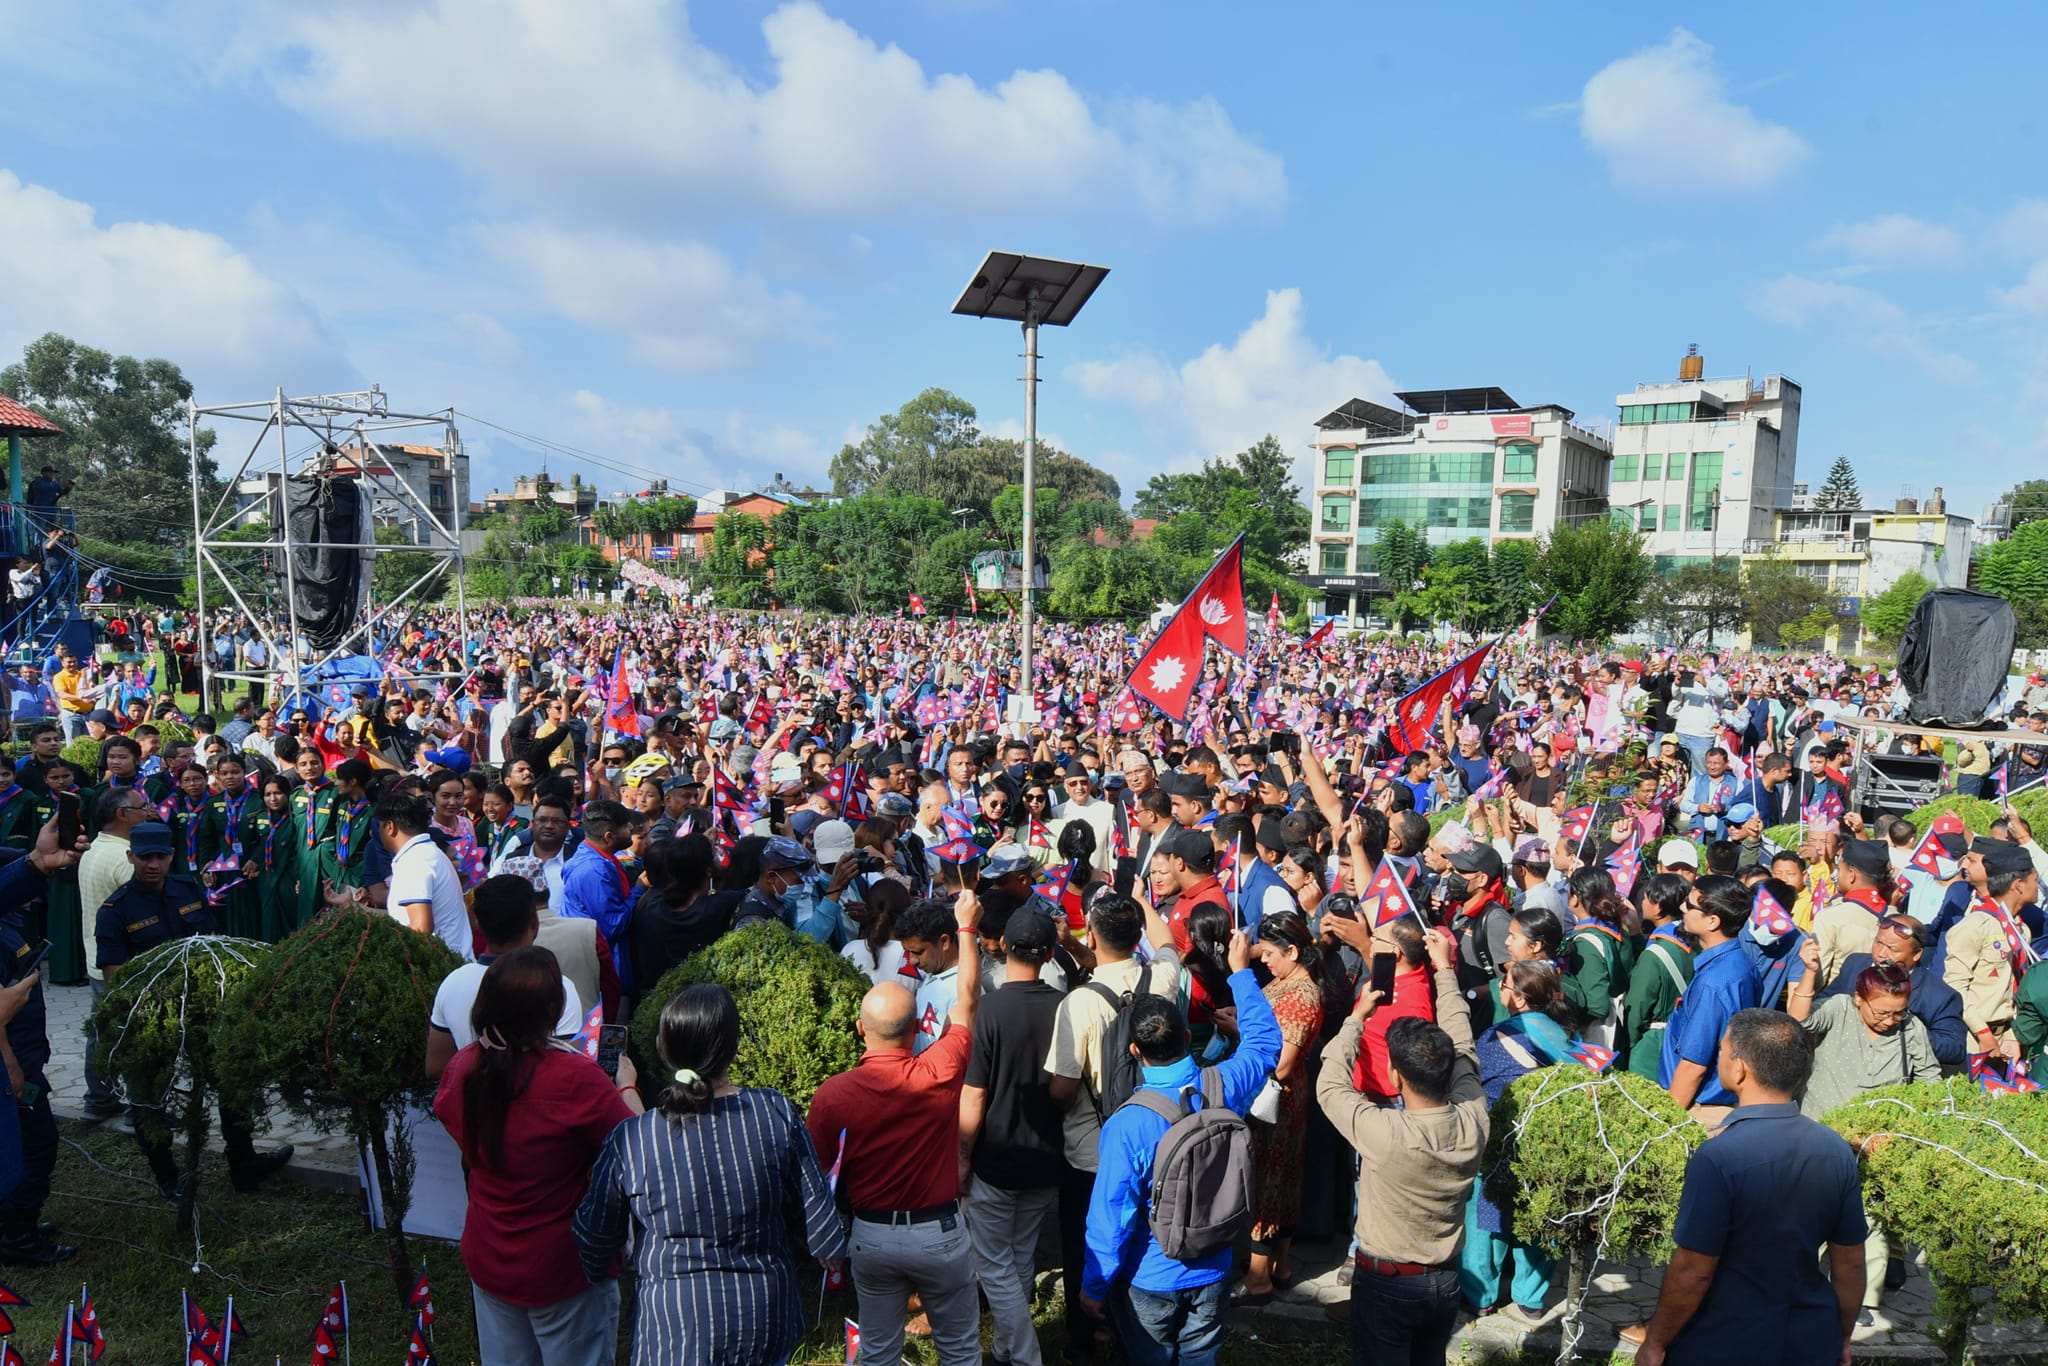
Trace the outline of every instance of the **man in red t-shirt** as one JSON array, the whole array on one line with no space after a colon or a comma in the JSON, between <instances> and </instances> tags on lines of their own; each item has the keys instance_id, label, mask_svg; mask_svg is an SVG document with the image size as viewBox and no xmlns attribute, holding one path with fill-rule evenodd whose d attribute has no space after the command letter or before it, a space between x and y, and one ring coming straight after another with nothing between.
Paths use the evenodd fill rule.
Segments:
<instances>
[{"instance_id":1,"label":"man in red t-shirt","mask_svg":"<svg viewBox=\"0 0 2048 1366\"><path fill-rule=\"evenodd\" d=\"M944 1032L919 1054L911 1050L916 1027L914 994L894 981L872 987L863 999L858 1026L865 1048L857 1067L825 1081L813 1100L806 1122L820 1157L836 1164L854 1215L849 1242L861 1329L860 1363L896 1366L902 1359L905 1317L911 1292L920 1295L942 1366L980 1361L978 1300L971 1247L960 1208L960 1098L980 989L980 954L969 952L959 960L957 990ZM973 945L982 910L973 892L962 890L951 905L962 943Z\"/></svg>"},{"instance_id":2,"label":"man in red t-shirt","mask_svg":"<svg viewBox=\"0 0 2048 1366\"><path fill-rule=\"evenodd\" d=\"M1324 926L1354 948L1370 963L1373 954L1391 952L1398 954L1392 1000L1381 1003L1366 1021L1352 1077L1352 1086L1379 1104L1391 1102L1399 1094L1390 1077L1387 1032L1394 1021L1404 1018L1435 1019L1435 1006L1423 927L1413 916L1404 916L1375 931L1360 920L1351 920L1326 916ZM1361 993L1369 988L1369 972L1358 985Z\"/></svg>"},{"instance_id":3,"label":"man in red t-shirt","mask_svg":"<svg viewBox=\"0 0 2048 1366\"><path fill-rule=\"evenodd\" d=\"M1183 956L1189 952L1187 921L1195 907L1205 903L1228 907L1228 900L1215 876L1216 852L1212 838L1205 829L1184 829L1168 833L1162 840L1156 858L1165 862L1180 891L1167 920L1173 932L1176 947Z\"/></svg>"}]
</instances>

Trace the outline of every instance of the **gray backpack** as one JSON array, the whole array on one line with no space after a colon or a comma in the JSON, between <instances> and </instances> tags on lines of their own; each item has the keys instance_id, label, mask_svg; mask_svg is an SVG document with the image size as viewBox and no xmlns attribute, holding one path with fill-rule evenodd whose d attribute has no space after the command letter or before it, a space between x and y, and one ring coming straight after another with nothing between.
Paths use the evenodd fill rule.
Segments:
<instances>
[{"instance_id":1,"label":"gray backpack","mask_svg":"<svg viewBox=\"0 0 2048 1366\"><path fill-rule=\"evenodd\" d=\"M1141 1106L1167 1120L1170 1125L1155 1149L1148 1218L1151 1231L1166 1256L1179 1261L1196 1260L1229 1246L1253 1224L1253 1187L1250 1131L1244 1119L1225 1105L1219 1075L1214 1068L1203 1068L1199 1076L1204 1105L1196 1110L1188 1105L1189 1087L1176 1100L1152 1089L1138 1089L1127 1104Z\"/></svg>"}]
</instances>

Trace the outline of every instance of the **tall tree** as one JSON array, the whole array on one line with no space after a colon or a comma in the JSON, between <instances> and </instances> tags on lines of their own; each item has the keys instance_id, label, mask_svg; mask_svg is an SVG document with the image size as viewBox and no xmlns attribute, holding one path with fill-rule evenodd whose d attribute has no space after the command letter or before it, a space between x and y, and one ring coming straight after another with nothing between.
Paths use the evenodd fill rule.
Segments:
<instances>
[{"instance_id":1,"label":"tall tree","mask_svg":"<svg viewBox=\"0 0 2048 1366\"><path fill-rule=\"evenodd\" d=\"M1411 597L1430 560L1430 549L1420 529L1410 527L1398 518L1379 527L1373 549L1372 561L1379 578L1381 596L1386 603L1389 617L1403 630L1413 618Z\"/></svg>"},{"instance_id":2,"label":"tall tree","mask_svg":"<svg viewBox=\"0 0 2048 1366\"><path fill-rule=\"evenodd\" d=\"M860 442L846 444L829 465L834 492L842 497L859 495L882 481L896 465L907 460L934 460L975 445L981 438L972 403L935 386L925 390L891 414L885 414L870 425Z\"/></svg>"},{"instance_id":3,"label":"tall tree","mask_svg":"<svg viewBox=\"0 0 2048 1366\"><path fill-rule=\"evenodd\" d=\"M766 521L752 513L730 512L719 515L714 525L712 547L705 563L716 604L721 607L752 608L766 606L771 596L766 572L769 531Z\"/></svg>"},{"instance_id":4,"label":"tall tree","mask_svg":"<svg viewBox=\"0 0 2048 1366\"><path fill-rule=\"evenodd\" d=\"M1642 620L1660 631L1680 650L1711 640L1716 632L1730 632L1745 619L1745 584L1740 570L1730 561L1724 560L1709 564L1686 564L1668 575L1653 576L1642 594Z\"/></svg>"},{"instance_id":5,"label":"tall tree","mask_svg":"<svg viewBox=\"0 0 2048 1366\"><path fill-rule=\"evenodd\" d=\"M193 485L187 421L193 389L178 367L168 360L118 356L49 332L28 345L21 361L0 372L0 390L64 427L64 435L38 441L32 451L38 463L49 463L77 481L69 502L76 511L81 535L119 544L190 545ZM210 455L215 433L203 428L197 435L201 505L209 511L220 492L219 471Z\"/></svg>"},{"instance_id":6,"label":"tall tree","mask_svg":"<svg viewBox=\"0 0 2048 1366\"><path fill-rule=\"evenodd\" d=\"M2030 479L2017 484L2002 500L2009 506L2011 514L2009 526L2016 527L2032 521L2048 518L2048 479Z\"/></svg>"},{"instance_id":7,"label":"tall tree","mask_svg":"<svg viewBox=\"0 0 2048 1366\"><path fill-rule=\"evenodd\" d=\"M1275 436L1268 435L1232 457L1212 457L1196 472L1154 475L1133 499L1134 515L1166 521L1187 513L1212 517L1221 514L1235 493L1250 492L1255 503L1267 510L1274 539L1270 554L1295 564L1308 543L1312 520L1293 479L1287 454Z\"/></svg>"},{"instance_id":8,"label":"tall tree","mask_svg":"<svg viewBox=\"0 0 2048 1366\"><path fill-rule=\"evenodd\" d=\"M1814 495L1813 504L1816 510L1833 511L1856 511L1862 508L1862 497L1852 464L1846 456L1838 456L1832 464L1819 491Z\"/></svg>"},{"instance_id":9,"label":"tall tree","mask_svg":"<svg viewBox=\"0 0 2048 1366\"><path fill-rule=\"evenodd\" d=\"M1792 564L1773 555L1750 561L1745 572L1746 613L1754 644L1771 647L1790 646L1808 637L1813 619L1831 600L1830 588L1820 581L1800 574Z\"/></svg>"},{"instance_id":10,"label":"tall tree","mask_svg":"<svg viewBox=\"0 0 2048 1366\"><path fill-rule=\"evenodd\" d=\"M1894 644L1899 641L1920 599L1933 590L1936 585L1916 571L1909 571L1883 592L1866 600L1861 613L1862 624L1874 641L1886 644Z\"/></svg>"},{"instance_id":11,"label":"tall tree","mask_svg":"<svg viewBox=\"0 0 2048 1366\"><path fill-rule=\"evenodd\" d=\"M1643 536L1612 519L1597 517L1575 525L1561 525L1544 538L1534 580L1540 592L1557 595L1549 618L1556 631L1580 640L1602 640L1627 628L1636 618L1638 597L1653 574L1652 561L1642 550Z\"/></svg>"},{"instance_id":12,"label":"tall tree","mask_svg":"<svg viewBox=\"0 0 2048 1366\"><path fill-rule=\"evenodd\" d=\"M2017 644L2029 648L2048 647L2048 517L2018 524L2010 536L1978 552L1973 562L1974 584L1979 590L2006 598L2015 609L2018 629Z\"/></svg>"}]
</instances>

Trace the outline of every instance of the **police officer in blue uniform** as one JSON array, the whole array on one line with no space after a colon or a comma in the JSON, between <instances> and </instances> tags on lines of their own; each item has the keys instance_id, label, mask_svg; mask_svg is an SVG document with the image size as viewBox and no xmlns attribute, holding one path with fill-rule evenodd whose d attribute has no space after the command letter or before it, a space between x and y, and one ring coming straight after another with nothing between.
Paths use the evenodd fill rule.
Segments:
<instances>
[{"instance_id":1,"label":"police officer in blue uniform","mask_svg":"<svg viewBox=\"0 0 2048 1366\"><path fill-rule=\"evenodd\" d=\"M41 974L34 966L43 944L27 939L22 911L44 893L44 875L77 865L77 852L58 850L55 818L45 824L31 853L0 849L0 996L9 1006L26 989L0 1037L0 1057L6 1064L0 1076L0 1104L12 1109L17 1124L0 1123L0 1177L11 1167L20 1179L0 1185L0 1265L51 1267L76 1255L74 1247L56 1242L54 1225L40 1221L41 1210L50 1193L59 1142L44 1071L51 1052Z\"/></svg>"},{"instance_id":2,"label":"police officer in blue uniform","mask_svg":"<svg viewBox=\"0 0 2048 1366\"><path fill-rule=\"evenodd\" d=\"M170 874L175 843L168 825L149 821L134 828L128 840L132 878L112 893L97 911L96 934L100 965L111 988L124 966L155 947L178 938L219 933L217 921L200 884L190 876ZM288 1163L293 1151L289 1144L257 1154L247 1120L223 1106L219 1116L233 1187L248 1192ZM145 1107L131 1098L130 1110L138 1143L164 1196L175 1201L181 1194L181 1176L159 1116L144 1116ZM145 1118L156 1118L157 1136L145 1136Z\"/></svg>"}]
</instances>

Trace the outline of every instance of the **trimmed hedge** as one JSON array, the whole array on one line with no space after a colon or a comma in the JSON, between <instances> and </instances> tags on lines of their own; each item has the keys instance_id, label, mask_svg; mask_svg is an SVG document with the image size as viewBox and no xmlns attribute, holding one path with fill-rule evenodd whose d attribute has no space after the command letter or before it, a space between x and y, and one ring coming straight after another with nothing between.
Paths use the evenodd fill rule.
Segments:
<instances>
[{"instance_id":1,"label":"trimmed hedge","mask_svg":"<svg viewBox=\"0 0 2048 1366\"><path fill-rule=\"evenodd\" d=\"M1985 834L2002 813L1997 803L1956 793L1950 793L1908 814L1906 818L1920 834L1924 835L1938 815L1945 811L1955 811L1972 834Z\"/></svg>"},{"instance_id":2,"label":"trimmed hedge","mask_svg":"<svg viewBox=\"0 0 2048 1366\"><path fill-rule=\"evenodd\" d=\"M825 1079L856 1066L862 1047L855 1027L870 980L842 956L826 946L773 922L761 922L726 934L669 972L643 1001L632 1021L632 1039L650 1104L668 1082L655 1044L660 1015L667 1002L686 985L706 981L722 983L734 996L741 1019L742 1040L730 1076L735 1085L773 1087L803 1110Z\"/></svg>"},{"instance_id":3,"label":"trimmed hedge","mask_svg":"<svg viewBox=\"0 0 2048 1366\"><path fill-rule=\"evenodd\" d=\"M1943 1080L1874 1090L1828 1113L1823 1121L1859 1148L1866 1212L1898 1243L1902 1239L1925 1248L1946 1340L1960 1343L1972 1317L1984 1307L2007 1322L2048 1317L2048 1187L2040 1154L2048 1154L2048 1107L2039 1096L1991 1097L1966 1075Z\"/></svg>"},{"instance_id":4,"label":"trimmed hedge","mask_svg":"<svg viewBox=\"0 0 2048 1366\"><path fill-rule=\"evenodd\" d=\"M1516 1239L1555 1257L1600 1245L1606 1255L1660 1256L1669 1250L1688 1158L1705 1133L1659 1086L1626 1070L1598 1074L1576 1063L1535 1070L1510 1084L1492 1108L1488 1146L1481 1168L1487 1194L1507 1213Z\"/></svg>"}]
</instances>

